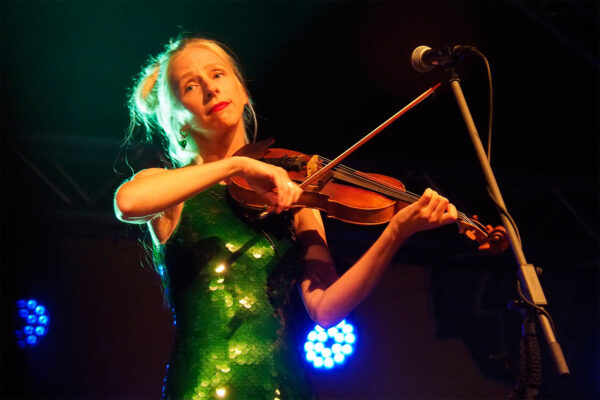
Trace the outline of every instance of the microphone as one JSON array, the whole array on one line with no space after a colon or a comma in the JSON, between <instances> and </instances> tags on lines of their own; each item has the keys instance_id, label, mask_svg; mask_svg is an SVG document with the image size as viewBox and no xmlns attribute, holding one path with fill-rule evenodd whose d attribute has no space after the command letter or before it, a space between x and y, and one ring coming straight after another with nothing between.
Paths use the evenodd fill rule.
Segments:
<instances>
[{"instance_id":1,"label":"microphone","mask_svg":"<svg viewBox=\"0 0 600 400\"><path fill-rule=\"evenodd\" d=\"M457 45L437 50L431 49L430 47L422 45L416 48L411 55L411 64L415 70L421 73L426 73L431 71L437 66L446 66L451 65L458 61L461 57L472 49L474 49L470 46L465 46Z\"/></svg>"}]
</instances>

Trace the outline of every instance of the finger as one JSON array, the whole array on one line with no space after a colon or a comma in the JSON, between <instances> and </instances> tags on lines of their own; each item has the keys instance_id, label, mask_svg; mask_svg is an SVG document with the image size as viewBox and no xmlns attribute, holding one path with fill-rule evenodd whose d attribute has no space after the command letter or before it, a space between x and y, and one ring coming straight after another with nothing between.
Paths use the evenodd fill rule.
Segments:
<instances>
[{"instance_id":1,"label":"finger","mask_svg":"<svg viewBox=\"0 0 600 400\"><path fill-rule=\"evenodd\" d=\"M285 199L287 195L288 188L286 184L289 179L286 172L284 175L284 170L280 168L275 170L275 174L273 175L274 183L276 190L274 194L275 196L275 211L278 215L282 211L285 205Z\"/></svg>"},{"instance_id":2,"label":"finger","mask_svg":"<svg viewBox=\"0 0 600 400\"><path fill-rule=\"evenodd\" d=\"M277 189L281 195L279 200L279 204L282 209L286 209L290 207L299 197L300 193L302 192L298 185L291 181L288 174L284 169L281 168L278 170L279 174L279 178L278 182L281 186Z\"/></svg>"},{"instance_id":3,"label":"finger","mask_svg":"<svg viewBox=\"0 0 600 400\"><path fill-rule=\"evenodd\" d=\"M284 208L289 208L293 201L294 195L294 184L288 177L285 183L285 195L283 199L282 200L283 204L282 204Z\"/></svg>"},{"instance_id":4,"label":"finger","mask_svg":"<svg viewBox=\"0 0 600 400\"><path fill-rule=\"evenodd\" d=\"M284 209L289 207L291 204L293 197L293 183L287 178L284 185L285 190L284 188L283 196L281 200L281 204Z\"/></svg>"},{"instance_id":5,"label":"finger","mask_svg":"<svg viewBox=\"0 0 600 400\"><path fill-rule=\"evenodd\" d=\"M445 212L447 208L449 203L448 199L442 196L438 196L438 200L434 210L433 209L432 216L431 214L433 220L438 220L442 217Z\"/></svg>"},{"instance_id":6,"label":"finger","mask_svg":"<svg viewBox=\"0 0 600 400\"><path fill-rule=\"evenodd\" d=\"M285 200L285 208L287 209L289 208L298 201L303 191L296 183L290 180L285 184L288 188L287 192L288 196Z\"/></svg>"},{"instance_id":7,"label":"finger","mask_svg":"<svg viewBox=\"0 0 600 400\"><path fill-rule=\"evenodd\" d=\"M282 211L289 208L294 200L294 191L295 193L294 183L290 179L286 172L284 170L284 174L282 178L283 183L280 201L280 206Z\"/></svg>"},{"instance_id":8,"label":"finger","mask_svg":"<svg viewBox=\"0 0 600 400\"><path fill-rule=\"evenodd\" d=\"M426 212L426 208L429 203L431 200L433 194L433 190L429 188L427 188L416 202L414 203L413 204L411 208L413 208L415 212L424 213Z\"/></svg>"},{"instance_id":9,"label":"finger","mask_svg":"<svg viewBox=\"0 0 600 400\"><path fill-rule=\"evenodd\" d=\"M458 219L457 210L455 206L451 203L449 203L447 207L447 212L442 215L441 222L445 224L448 224L454 222Z\"/></svg>"},{"instance_id":10,"label":"finger","mask_svg":"<svg viewBox=\"0 0 600 400\"><path fill-rule=\"evenodd\" d=\"M276 207L277 203L277 195L273 192L265 192L263 195L263 197L266 201L269 208L273 209Z\"/></svg>"},{"instance_id":11,"label":"finger","mask_svg":"<svg viewBox=\"0 0 600 400\"><path fill-rule=\"evenodd\" d=\"M424 207L428 205L429 203L433 194L433 190L429 188L427 188L424 192L420 198L416 203L421 206Z\"/></svg>"},{"instance_id":12,"label":"finger","mask_svg":"<svg viewBox=\"0 0 600 400\"><path fill-rule=\"evenodd\" d=\"M292 182L293 186L292 193L293 197L292 198L292 204L298 202L303 192L299 185L294 182Z\"/></svg>"},{"instance_id":13,"label":"finger","mask_svg":"<svg viewBox=\"0 0 600 400\"><path fill-rule=\"evenodd\" d=\"M435 191L430 189L431 191L431 196L428 203L425 207L425 211L428 215L432 215L435 211L440 201L441 196Z\"/></svg>"}]
</instances>

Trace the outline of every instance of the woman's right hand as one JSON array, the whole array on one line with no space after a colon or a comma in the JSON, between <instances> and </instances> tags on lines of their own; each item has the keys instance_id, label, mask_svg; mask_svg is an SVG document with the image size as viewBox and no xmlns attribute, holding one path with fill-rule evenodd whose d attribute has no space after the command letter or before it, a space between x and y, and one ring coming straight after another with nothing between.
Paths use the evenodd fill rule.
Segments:
<instances>
[{"instance_id":1,"label":"woman's right hand","mask_svg":"<svg viewBox=\"0 0 600 400\"><path fill-rule=\"evenodd\" d=\"M250 158L246 157L239 157L242 165L241 171L238 175L242 177L247 181L251 188L264 198L269 207L266 211L268 213L272 212L279 213L285 210L298 200L303 191L297 184L291 181L285 169Z\"/></svg>"}]
</instances>

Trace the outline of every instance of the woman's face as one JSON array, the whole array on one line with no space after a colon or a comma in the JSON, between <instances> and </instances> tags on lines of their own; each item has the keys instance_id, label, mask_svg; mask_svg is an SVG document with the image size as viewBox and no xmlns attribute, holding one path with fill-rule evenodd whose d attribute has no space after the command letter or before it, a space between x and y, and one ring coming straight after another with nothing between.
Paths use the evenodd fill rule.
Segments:
<instances>
[{"instance_id":1,"label":"woman's face","mask_svg":"<svg viewBox=\"0 0 600 400\"><path fill-rule=\"evenodd\" d=\"M191 44L178 53L171 62L170 69L171 84L182 105L194 115L194 122L191 127L203 134L216 133L229 131L243 124L242 114L249 99L244 88L237 78L230 64L210 50Z\"/></svg>"}]
</instances>

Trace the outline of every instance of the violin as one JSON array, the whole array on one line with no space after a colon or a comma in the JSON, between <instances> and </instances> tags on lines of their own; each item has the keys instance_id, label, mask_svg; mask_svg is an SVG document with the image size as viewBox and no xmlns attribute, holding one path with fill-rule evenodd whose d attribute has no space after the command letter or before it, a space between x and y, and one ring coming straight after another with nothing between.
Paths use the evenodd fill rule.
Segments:
<instances>
[{"instance_id":1,"label":"violin","mask_svg":"<svg viewBox=\"0 0 600 400\"><path fill-rule=\"evenodd\" d=\"M383 175L360 172L341 165L341 161L347 157L405 113L434 93L442 83L438 83L423 93L333 160L329 161L316 155L310 156L290 150L269 148L274 141L270 139L246 145L234 154L253 158L282 167L287 171L290 179L297 182L304 191L297 202L291 207L307 207L322 210L329 217L355 224L372 225L387 223L402 208L417 201L421 197L405 190L405 186L398 180ZM508 246L505 228L501 226L495 227L481 224L476 215L470 218L459 211L457 222L460 233L479 243L479 249L496 253L504 251ZM234 200L246 207L256 209L265 209L264 199L254 191L242 177L231 177L228 191Z\"/></svg>"},{"instance_id":2,"label":"violin","mask_svg":"<svg viewBox=\"0 0 600 400\"><path fill-rule=\"evenodd\" d=\"M273 140L268 140L259 143L247 145L235 154L251 157L273 165L280 166L286 170L290 179L298 183L304 190L298 201L291 207L305 207L317 209L325 213L328 217L359 225L375 225L387 223L401 209L419 200L420 196L407 191L403 183L397 179L379 174L361 172L339 164L331 169L319 179L303 186L303 182L309 182L309 178L316 176L330 161L316 155L311 156L296 151L269 147ZM460 233L479 243L479 249L496 253L502 252L508 245L505 228L501 226L496 227L486 226L479 222L477 216L469 217L459 211L457 222ZM251 188L243 177L231 177L228 190L232 198L245 207L257 210L265 210L265 200Z\"/></svg>"}]
</instances>

